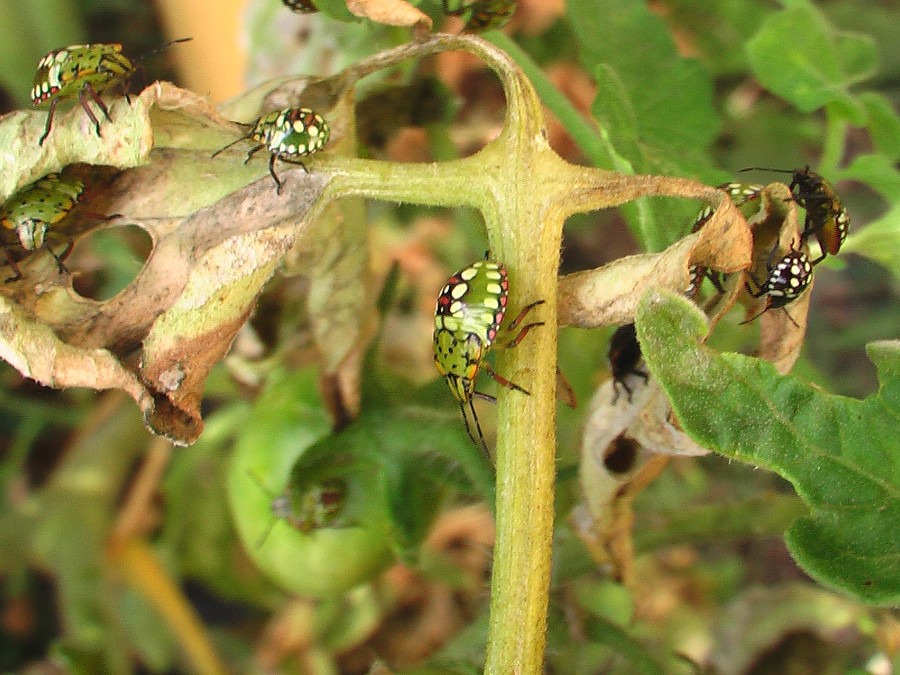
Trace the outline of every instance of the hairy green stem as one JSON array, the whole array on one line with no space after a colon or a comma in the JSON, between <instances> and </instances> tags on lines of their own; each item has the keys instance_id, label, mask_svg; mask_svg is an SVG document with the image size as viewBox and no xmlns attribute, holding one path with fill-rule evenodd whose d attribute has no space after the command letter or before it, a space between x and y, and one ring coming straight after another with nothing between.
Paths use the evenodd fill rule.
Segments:
<instances>
[{"instance_id":1,"label":"hairy green stem","mask_svg":"<svg viewBox=\"0 0 900 675\"><path fill-rule=\"evenodd\" d=\"M543 668L552 547L556 441L555 437L558 268L563 222L574 213L617 206L650 195L668 195L701 199L717 206L728 199L712 188L682 179L628 175L595 168L567 164L547 144L541 101L529 80L509 57L479 38L460 36L434 36L428 41L391 50L361 62L339 76L339 89L352 86L358 78L403 58L449 49L466 49L481 57L496 72L503 85L507 102L505 128L498 138L472 157L430 164L398 164L330 155L315 159L315 169L330 176L323 195L304 219L312 223L333 199L351 196L452 207L465 205L482 211L493 259L504 262L510 278L510 316L530 302L545 300L533 317L544 324L530 333L521 347L500 352L497 371L528 389L529 395L501 388L498 397L496 531L488 641L485 669L487 673L540 673ZM586 121L569 118L598 143L594 149L597 159L608 160L607 148Z\"/></svg>"}]
</instances>

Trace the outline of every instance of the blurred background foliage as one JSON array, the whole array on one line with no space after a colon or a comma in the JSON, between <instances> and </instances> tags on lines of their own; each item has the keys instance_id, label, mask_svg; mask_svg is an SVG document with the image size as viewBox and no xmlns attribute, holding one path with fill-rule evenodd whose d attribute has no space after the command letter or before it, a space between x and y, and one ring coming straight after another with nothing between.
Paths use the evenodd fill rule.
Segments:
<instances>
[{"instance_id":1,"label":"blurred background foliage","mask_svg":"<svg viewBox=\"0 0 900 675\"><path fill-rule=\"evenodd\" d=\"M449 273L482 256L486 243L478 213L370 203L371 294L381 296L381 325L364 364L361 420L335 436L317 389L316 364L300 278L273 279L251 324L207 384L205 434L193 447L175 450L145 433L133 405L119 395L41 389L4 364L0 370L0 669L34 672L235 672L360 673L412 669L422 672L477 672L483 659L491 539L491 483L430 360L433 301ZM795 168L808 164L833 181L852 218L846 254L818 265L806 347L794 373L834 393L862 397L876 390L874 369L862 350L866 342L900 336L900 182L899 177L900 5L860 0L773 3L762 0L661 0L648 5L630 0L522 0L508 28L486 37L519 60L548 106L550 143L566 159L629 172L690 176L716 185L748 166ZM635 502L635 583L627 590L599 570L566 522L578 495L577 464L584 409L559 411L557 530L547 658L550 673L697 672L734 673L889 673L897 665L900 631L896 613L865 606L813 584L789 557L780 533L804 509L787 484L776 476L716 457L675 460ZM168 38L193 36L189 51L148 62L147 81L163 76L190 85L217 102L272 77L302 73L325 75L376 51L409 40L409 30L351 20L339 0L320 0L321 14L294 15L275 0L188 3L204 21L185 25L173 4L124 0L1 0L0 76L5 111L26 105L35 62L48 50L76 42L121 41L127 54L144 54ZM356 92L360 154L399 161L439 161L474 152L500 131L504 100L496 78L466 55L445 54L367 79ZM689 232L697 204L649 199L624 209L575 217L566 225L562 272L592 268L633 252L661 249ZM282 486L265 482L272 471L314 475L342 449L350 449L338 491L343 518L302 533L273 520L269 505ZM71 266L83 272L78 289L91 297L109 297L130 280L147 252L134 242L93 236L79 243ZM607 378L608 331L567 330L560 335L560 363L582 402ZM757 330L735 313L712 337L718 348L749 352ZM418 5L449 31L462 23L442 17L440 3L424 0ZM492 410L482 407L482 423L490 431Z\"/></svg>"}]
</instances>

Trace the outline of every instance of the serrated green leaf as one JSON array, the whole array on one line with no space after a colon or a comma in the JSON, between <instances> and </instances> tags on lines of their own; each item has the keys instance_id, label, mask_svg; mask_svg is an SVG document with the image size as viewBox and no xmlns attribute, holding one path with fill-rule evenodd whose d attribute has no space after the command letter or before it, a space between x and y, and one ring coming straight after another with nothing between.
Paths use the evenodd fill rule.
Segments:
<instances>
[{"instance_id":1,"label":"serrated green leaf","mask_svg":"<svg viewBox=\"0 0 900 675\"><path fill-rule=\"evenodd\" d=\"M762 25L757 33L746 45L752 69L761 84L805 112L812 112L830 103L839 102L849 111L858 109L857 103L848 90L849 86L873 75L877 64L877 55L872 38L835 30L818 10L805 2L771 15Z\"/></svg>"},{"instance_id":2,"label":"serrated green leaf","mask_svg":"<svg viewBox=\"0 0 900 675\"><path fill-rule=\"evenodd\" d=\"M889 204L888 210L877 219L869 223L860 231L851 233L842 250L865 256L887 267L896 277L900 279L900 173L888 158L883 155L870 154L857 157L847 170L842 172L842 176L865 183L881 194Z\"/></svg>"},{"instance_id":3,"label":"serrated green leaf","mask_svg":"<svg viewBox=\"0 0 900 675\"><path fill-rule=\"evenodd\" d=\"M664 23L642 4L619 0L605 4L602 13L591 0L574 0L566 5L572 31L579 41L581 62L598 80L598 94L591 111L608 133L617 153L629 161L637 172L701 176L709 180L717 180L705 152L719 130L720 120L713 106L712 83L709 75L697 61L681 57ZM660 250L687 232L696 206L670 201L652 202L640 217L633 211L625 211L634 232L650 250Z\"/></svg>"},{"instance_id":4,"label":"serrated green leaf","mask_svg":"<svg viewBox=\"0 0 900 675\"><path fill-rule=\"evenodd\" d=\"M868 119L868 127L876 148L890 161L895 162L900 158L900 117L897 113L892 102L884 95L874 92L865 92L860 94L859 98L866 110Z\"/></svg>"},{"instance_id":5,"label":"serrated green leaf","mask_svg":"<svg viewBox=\"0 0 900 675\"><path fill-rule=\"evenodd\" d=\"M589 71L595 73L602 65L613 70L621 85L615 100L622 100L622 90L626 94L634 111L640 141L663 152L667 156L674 156L677 150L690 150L699 153L714 139L719 127L719 120L712 104L712 87L710 77L696 60L681 58L663 22L643 5L620 0L605 4L603 12L598 12L596 4L587 0L575 0L567 5L572 28L581 45L581 61ZM596 106L609 107L602 99L608 93L601 88Z\"/></svg>"},{"instance_id":6,"label":"serrated green leaf","mask_svg":"<svg viewBox=\"0 0 900 675\"><path fill-rule=\"evenodd\" d=\"M871 353L879 369L881 391L863 400L827 394L792 377L779 376L770 363L738 354L718 354L699 343L708 330L702 314L684 298L665 292L648 291L640 301L636 322L644 356L654 376L661 382L685 431L699 443L729 457L770 469L789 480L812 511L809 517L798 518L786 536L792 554L810 575L826 585L841 589L867 602L886 605L900 603L900 540L895 536L900 515L900 460L896 451L896 432L900 411L900 342L880 343Z\"/></svg>"}]
</instances>

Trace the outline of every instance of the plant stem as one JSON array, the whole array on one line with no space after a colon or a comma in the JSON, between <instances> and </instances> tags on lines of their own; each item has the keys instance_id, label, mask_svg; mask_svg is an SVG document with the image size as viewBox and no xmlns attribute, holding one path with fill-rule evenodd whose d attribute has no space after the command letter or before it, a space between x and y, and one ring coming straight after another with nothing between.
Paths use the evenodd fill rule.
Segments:
<instances>
[{"instance_id":1,"label":"plant stem","mask_svg":"<svg viewBox=\"0 0 900 675\"><path fill-rule=\"evenodd\" d=\"M129 582L133 585L153 604L170 626L172 633L180 642L192 666L192 671L211 675L224 674L228 672L217 656L205 632L203 625L181 592L168 576L145 540L135 537L124 537L112 536L107 547L108 556Z\"/></svg>"},{"instance_id":2,"label":"plant stem","mask_svg":"<svg viewBox=\"0 0 900 675\"><path fill-rule=\"evenodd\" d=\"M558 119L591 163L596 167L611 168L627 173L633 173L633 169L629 163L617 153L604 130L588 121L573 105L549 80L537 64L519 46L513 39L501 32L496 31L489 34L490 42L507 52L525 73L535 88L541 100Z\"/></svg>"}]
</instances>

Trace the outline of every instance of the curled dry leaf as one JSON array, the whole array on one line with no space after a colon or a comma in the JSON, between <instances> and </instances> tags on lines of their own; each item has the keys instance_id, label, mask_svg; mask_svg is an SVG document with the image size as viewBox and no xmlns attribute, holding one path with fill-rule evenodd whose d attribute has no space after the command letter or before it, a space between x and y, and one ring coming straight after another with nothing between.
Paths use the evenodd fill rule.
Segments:
<instances>
[{"instance_id":1,"label":"curled dry leaf","mask_svg":"<svg viewBox=\"0 0 900 675\"><path fill-rule=\"evenodd\" d=\"M432 26L431 18L409 3L404 0L348 0L347 6L351 13L357 16L367 18L375 22L395 26L415 26L417 30L422 32L431 30Z\"/></svg>"},{"instance_id":2,"label":"curled dry leaf","mask_svg":"<svg viewBox=\"0 0 900 675\"><path fill-rule=\"evenodd\" d=\"M727 199L700 231L680 240L661 253L633 255L616 260L600 268L566 275L560 279L558 300L559 324L583 327L595 327L632 322L639 298L645 289L652 286L662 287L681 293L688 287L690 266L696 264L728 272L742 270L750 265L752 239L746 220Z\"/></svg>"},{"instance_id":3,"label":"curled dry leaf","mask_svg":"<svg viewBox=\"0 0 900 675\"><path fill-rule=\"evenodd\" d=\"M579 474L582 490L582 501L574 510L572 516L573 526L597 563L611 567L616 578L626 583L631 579L632 548L631 539L632 513L631 504L636 495L658 475L668 461L666 454L657 454L672 449L663 444L645 445L645 439L659 436L659 432L649 431L645 427L659 427L659 422L647 423L648 411L667 408L667 401L658 386L651 381L649 385L637 388L630 402L623 394L613 403L614 390L610 381L597 390L589 405L588 418L583 437ZM678 449L670 454L702 454L703 450L681 433L672 429L672 437L678 437Z\"/></svg>"},{"instance_id":4,"label":"curled dry leaf","mask_svg":"<svg viewBox=\"0 0 900 675\"><path fill-rule=\"evenodd\" d=\"M797 205L787 185L776 182L766 186L762 192L763 207L757 217L749 219L754 238L753 260L755 265L748 271L754 280L764 280L768 275L766 267L774 246L779 251L788 251L801 247L800 228L797 213ZM765 312L759 319L761 326L760 343L757 356L773 363L781 374L789 373L800 354L806 330L809 304L814 283L814 275L809 286L803 294L784 308ZM747 319L760 312L764 299L754 299L745 293L742 297L748 306ZM745 290L741 281L741 291Z\"/></svg>"},{"instance_id":5,"label":"curled dry leaf","mask_svg":"<svg viewBox=\"0 0 900 675\"><path fill-rule=\"evenodd\" d=\"M277 197L263 160L243 166L244 149L237 148L212 159L209 154L234 138L234 128L197 95L163 84L146 89L131 107L119 100L113 105L113 122L103 122L103 138L77 131L82 119L73 112L58 118L45 151L35 142L43 124L43 114L9 116L0 123L0 138L25 124L26 137L34 137L33 145L22 146L23 162L16 185L28 183L33 174L61 168L47 158L59 157L120 167L142 166L120 172L91 204L93 210L124 215L103 227L135 224L147 231L153 241L153 251L133 282L112 299L101 303L80 297L44 251L22 261L23 279L0 286L0 353L24 374L52 387L122 388L140 405L149 428L179 444L192 443L202 430L199 408L206 374L224 355L254 306L258 294L292 244L313 237L304 220L327 182L326 175L279 167L287 189ZM134 143L130 146L122 140L120 130Z\"/></svg>"}]
</instances>

